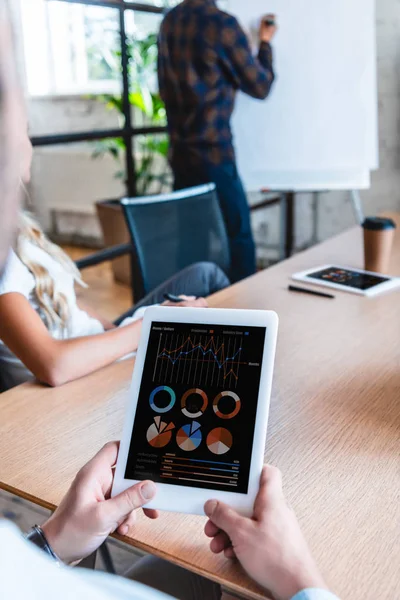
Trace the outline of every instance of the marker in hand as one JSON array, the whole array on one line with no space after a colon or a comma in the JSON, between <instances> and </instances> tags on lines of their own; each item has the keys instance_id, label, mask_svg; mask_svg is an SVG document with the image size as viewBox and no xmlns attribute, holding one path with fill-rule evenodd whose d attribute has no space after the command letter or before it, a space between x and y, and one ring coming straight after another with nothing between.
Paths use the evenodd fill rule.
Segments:
<instances>
[{"instance_id":1,"label":"marker in hand","mask_svg":"<svg viewBox=\"0 0 400 600\"><path fill-rule=\"evenodd\" d=\"M170 302L175 303L181 303L183 300L184 299L179 296L178 296L168 293L164 293L166 294L163 294L164 299Z\"/></svg>"}]
</instances>

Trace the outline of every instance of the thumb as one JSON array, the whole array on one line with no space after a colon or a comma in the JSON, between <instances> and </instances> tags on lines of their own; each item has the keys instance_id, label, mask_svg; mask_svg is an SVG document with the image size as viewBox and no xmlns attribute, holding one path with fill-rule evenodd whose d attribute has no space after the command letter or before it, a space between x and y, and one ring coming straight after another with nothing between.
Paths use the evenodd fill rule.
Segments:
<instances>
[{"instance_id":1,"label":"thumb","mask_svg":"<svg viewBox=\"0 0 400 600\"><path fill-rule=\"evenodd\" d=\"M230 538L234 533L235 531L240 524L245 519L229 506L221 502L214 500L210 500L204 506L205 513L212 523L225 532Z\"/></svg>"},{"instance_id":2,"label":"thumb","mask_svg":"<svg viewBox=\"0 0 400 600\"><path fill-rule=\"evenodd\" d=\"M124 519L133 511L148 503L156 494L156 485L151 481L144 481L133 486L106 502L108 514L109 518L114 521L119 522Z\"/></svg>"},{"instance_id":3,"label":"thumb","mask_svg":"<svg viewBox=\"0 0 400 600\"><path fill-rule=\"evenodd\" d=\"M254 517L259 521L263 520L264 517L271 508L272 506L276 506L284 502L284 499L282 487L282 476L280 471L276 468L269 465L265 465L261 474L259 491L254 504Z\"/></svg>"}]
</instances>

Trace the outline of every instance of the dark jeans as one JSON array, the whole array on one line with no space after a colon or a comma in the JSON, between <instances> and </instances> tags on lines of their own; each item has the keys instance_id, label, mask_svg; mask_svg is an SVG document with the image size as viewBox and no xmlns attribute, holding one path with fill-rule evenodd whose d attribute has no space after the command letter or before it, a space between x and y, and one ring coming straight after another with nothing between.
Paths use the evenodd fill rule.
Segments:
<instances>
[{"instance_id":1,"label":"dark jeans","mask_svg":"<svg viewBox=\"0 0 400 600\"><path fill-rule=\"evenodd\" d=\"M250 223L250 212L245 192L235 164L235 162L218 165L203 164L195 167L182 164L172 165L175 181L174 186L176 190L212 182L215 183L223 216L226 226L229 240L232 266L230 276L233 283L256 273L256 265L255 246Z\"/></svg>"},{"instance_id":2,"label":"dark jeans","mask_svg":"<svg viewBox=\"0 0 400 600\"><path fill-rule=\"evenodd\" d=\"M125 577L145 585L179 600L221 600L221 587L217 584L177 566L160 559L153 556L148 556L138 561L132 569L125 574Z\"/></svg>"},{"instance_id":3,"label":"dark jeans","mask_svg":"<svg viewBox=\"0 0 400 600\"><path fill-rule=\"evenodd\" d=\"M188 267L159 286L118 319L114 324L119 325L126 318L131 316L138 308L155 304L160 304L165 301L164 294L169 293L173 295L182 295L201 297L206 297L229 286L230 282L224 273L217 265L207 262L200 262Z\"/></svg>"}]
</instances>

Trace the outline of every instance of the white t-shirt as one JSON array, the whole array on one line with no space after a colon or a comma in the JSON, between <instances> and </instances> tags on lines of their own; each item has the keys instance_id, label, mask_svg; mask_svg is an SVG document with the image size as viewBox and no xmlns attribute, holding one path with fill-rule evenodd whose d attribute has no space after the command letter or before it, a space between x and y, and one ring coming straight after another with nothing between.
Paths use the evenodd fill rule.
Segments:
<instances>
[{"instance_id":1,"label":"white t-shirt","mask_svg":"<svg viewBox=\"0 0 400 600\"><path fill-rule=\"evenodd\" d=\"M64 330L60 327L53 327L50 332L55 339L73 338L104 333L104 328L100 322L78 307L74 286L73 276L56 260L45 251L28 241L23 241L25 255L29 255L32 261L46 268L55 283L56 290L65 296L69 304L70 316L67 328ZM34 292L35 288L35 280L32 274L11 249L3 276L0 280L0 295L14 292L22 294L29 302L33 309L43 318L41 311ZM7 347L0 339L0 364L1 380L7 389L33 378L33 375L23 364ZM134 316L120 324L124 326L140 318L144 310L136 311Z\"/></svg>"}]
</instances>

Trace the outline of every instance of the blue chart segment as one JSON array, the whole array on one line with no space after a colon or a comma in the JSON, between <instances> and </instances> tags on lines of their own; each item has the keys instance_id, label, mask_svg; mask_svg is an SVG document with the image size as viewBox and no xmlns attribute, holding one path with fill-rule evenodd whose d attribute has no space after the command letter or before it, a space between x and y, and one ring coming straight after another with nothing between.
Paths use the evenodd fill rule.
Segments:
<instances>
[{"instance_id":1,"label":"blue chart segment","mask_svg":"<svg viewBox=\"0 0 400 600\"><path fill-rule=\"evenodd\" d=\"M193 334L189 337L179 334L160 333L158 347L153 376L153 381L164 381L170 383L217 386L222 387L236 387L240 376L240 366L248 363L243 360L243 335L212 335Z\"/></svg>"},{"instance_id":2,"label":"blue chart segment","mask_svg":"<svg viewBox=\"0 0 400 600\"><path fill-rule=\"evenodd\" d=\"M164 414L172 409L175 403L176 399L176 395L174 391L170 387L166 386L159 386L151 392L149 400L150 405L153 411L160 414ZM157 396L163 394L161 393L165 393L170 396L170 401L166 406L162 406L157 404Z\"/></svg>"},{"instance_id":3,"label":"blue chart segment","mask_svg":"<svg viewBox=\"0 0 400 600\"><path fill-rule=\"evenodd\" d=\"M195 421L191 423L183 426L179 430L177 434L177 443L180 449L184 451L192 451L196 449L200 446L202 439L201 427L199 423Z\"/></svg>"}]
</instances>

